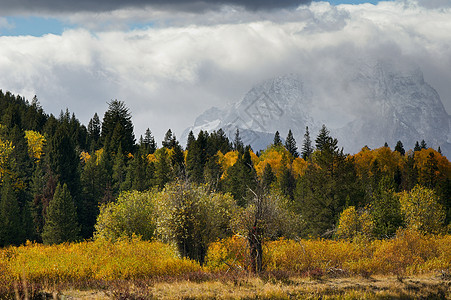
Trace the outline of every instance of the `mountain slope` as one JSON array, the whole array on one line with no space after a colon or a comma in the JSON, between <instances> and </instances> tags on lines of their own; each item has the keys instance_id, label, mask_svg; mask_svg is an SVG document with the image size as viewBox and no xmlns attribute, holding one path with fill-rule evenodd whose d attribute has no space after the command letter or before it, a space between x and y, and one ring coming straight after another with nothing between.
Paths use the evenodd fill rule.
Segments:
<instances>
[{"instance_id":1,"label":"mountain slope","mask_svg":"<svg viewBox=\"0 0 451 300\"><path fill-rule=\"evenodd\" d=\"M304 80L301 75L293 74L269 79L255 86L239 101L222 109L210 108L196 119L194 126L187 128L182 136L182 142L191 129L196 134L201 130L213 131L222 127L231 139L239 128L243 142L251 144L254 150L264 149L272 140L275 130L279 131L283 138L291 128L300 148L307 125L313 140L323 122L329 128L346 152L356 153L365 145L374 148L380 147L386 142L393 148L397 141L401 140L407 149L413 148L416 141L425 140L429 146L436 148L440 145L445 155L451 154L451 119L445 110L438 93L424 80L421 70L385 62L377 62L350 66L345 75L339 74L328 81L317 83Z\"/></svg>"}]
</instances>

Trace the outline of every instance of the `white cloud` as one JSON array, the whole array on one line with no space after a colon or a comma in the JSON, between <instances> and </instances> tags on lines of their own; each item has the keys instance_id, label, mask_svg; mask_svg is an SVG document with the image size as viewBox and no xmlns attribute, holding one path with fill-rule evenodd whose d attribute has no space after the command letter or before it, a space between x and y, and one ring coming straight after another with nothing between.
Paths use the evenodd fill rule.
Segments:
<instances>
[{"instance_id":1,"label":"white cloud","mask_svg":"<svg viewBox=\"0 0 451 300\"><path fill-rule=\"evenodd\" d=\"M86 124L95 111L102 115L106 108L106 102L115 98L125 101L132 111L137 137L149 126L160 142L165 131L171 127L179 137L184 128L192 124L195 117L210 106L221 106L225 103L239 100L252 85L267 78L286 73L303 73L307 81L331 87L324 94L324 104L357 109L366 109L356 104L354 99L334 99L333 90L343 88L347 67L370 58L386 58L418 64L425 73L425 77L440 93L447 109L451 112L451 55L451 11L444 9L426 9L411 2L398 2L383 2L377 5L342 5L336 7L324 2L292 10L281 10L270 12L251 12L230 7L221 12L213 11L200 15L184 12L169 15L164 12L123 10L97 15L97 19L111 24L114 20L124 20L113 26L91 31L81 29L67 30L61 35L46 35L42 37L0 37L0 88L24 95L29 98L36 94L47 111L58 114L60 109L69 108ZM124 31L120 24L134 18L146 21L154 19L154 27ZM94 15L80 14L73 16L72 22L89 22Z\"/></svg>"}]
</instances>

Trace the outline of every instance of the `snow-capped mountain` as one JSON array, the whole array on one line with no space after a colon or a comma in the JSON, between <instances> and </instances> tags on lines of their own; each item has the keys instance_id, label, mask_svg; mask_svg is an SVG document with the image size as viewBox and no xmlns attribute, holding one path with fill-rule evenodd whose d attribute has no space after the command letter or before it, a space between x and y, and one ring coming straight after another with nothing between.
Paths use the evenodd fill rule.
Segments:
<instances>
[{"instance_id":1,"label":"snow-capped mountain","mask_svg":"<svg viewBox=\"0 0 451 300\"><path fill-rule=\"evenodd\" d=\"M364 63L357 66L351 66L347 72L319 83L313 82L298 74L292 74L269 79L255 86L239 101L222 109L210 108L198 117L193 126L186 129L180 141L184 142L190 130L196 135L201 130L213 131L222 128L232 140L238 127L243 143L251 144L255 151L263 149L272 142L276 129L284 138L291 128L300 149L307 125L313 141L324 123L347 153L357 153L365 144L371 148L382 147L386 141L393 149L398 140L402 141L406 149L412 149L416 141L425 140L429 146L436 148L440 146L445 156L451 154L451 119L445 110L438 93L424 80L421 70L417 68L405 68L392 63L379 61L372 64Z\"/></svg>"}]
</instances>

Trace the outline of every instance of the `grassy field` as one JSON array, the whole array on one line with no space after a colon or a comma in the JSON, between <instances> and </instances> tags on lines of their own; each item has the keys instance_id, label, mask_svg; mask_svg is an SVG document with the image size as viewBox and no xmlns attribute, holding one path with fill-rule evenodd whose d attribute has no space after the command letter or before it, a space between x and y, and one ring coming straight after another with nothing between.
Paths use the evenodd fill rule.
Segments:
<instances>
[{"instance_id":1,"label":"grassy field","mask_svg":"<svg viewBox=\"0 0 451 300\"><path fill-rule=\"evenodd\" d=\"M11 247L0 250L0 299L28 299L57 298L62 295L74 299L208 299L212 298L231 299L288 299L292 298L331 299L376 299L397 298L401 299L420 298L451 299L451 236L425 236L413 231L402 231L394 239L378 241L288 240L266 242L264 249L264 260L265 272L257 276L248 273L247 248L244 240L236 236L212 244L209 249L205 265L201 266L196 262L178 257L172 246L157 242L148 242L137 239L114 242L103 241L86 242L48 246L31 243L18 247Z\"/></svg>"}]
</instances>

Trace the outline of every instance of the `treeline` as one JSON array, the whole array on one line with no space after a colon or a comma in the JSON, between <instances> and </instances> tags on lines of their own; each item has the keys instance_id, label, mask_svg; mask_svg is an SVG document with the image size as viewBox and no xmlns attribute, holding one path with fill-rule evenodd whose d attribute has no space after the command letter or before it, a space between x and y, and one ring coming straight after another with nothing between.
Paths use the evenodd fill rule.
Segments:
<instances>
[{"instance_id":1,"label":"treeline","mask_svg":"<svg viewBox=\"0 0 451 300\"><path fill-rule=\"evenodd\" d=\"M237 207L245 208L267 195L272 200L276 194L285 199L287 209L299 218L296 235L306 237L332 237L338 234L347 235L339 219L345 209L361 221L368 212L372 221L371 235L382 238L393 236L397 228L410 222L403 213L402 194L412 198L419 188L423 188L431 192L444 216L441 226L445 228L451 221L451 164L440 152L428 147L424 141L412 150L406 151L400 141L392 151L387 145L373 150L365 147L355 155L345 154L324 125L315 138L311 138L307 127L299 150L290 130L284 142L276 131L273 143L264 151L255 153L241 141L238 129L232 141L220 130L209 133L202 130L196 137L191 131L185 149L169 129L159 148L149 129L136 141L130 112L122 101L112 100L102 119L95 112L87 127L66 110L57 117L45 113L36 97L30 102L21 97L0 91L0 246L21 244L28 240L50 243L88 239L93 236L100 209L115 203L120 195L127 191L145 191L166 192L177 189L172 182L184 182L194 189L202 186L210 193L229 194ZM179 205L168 200L167 205Z\"/></svg>"}]
</instances>

